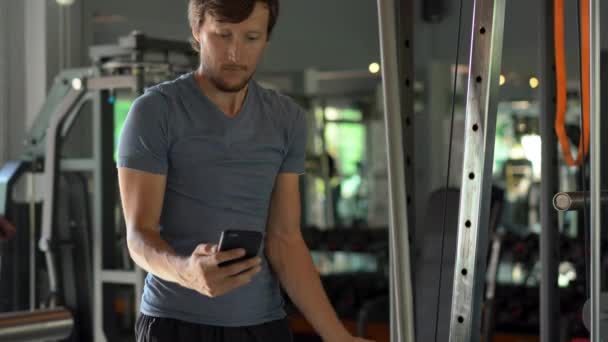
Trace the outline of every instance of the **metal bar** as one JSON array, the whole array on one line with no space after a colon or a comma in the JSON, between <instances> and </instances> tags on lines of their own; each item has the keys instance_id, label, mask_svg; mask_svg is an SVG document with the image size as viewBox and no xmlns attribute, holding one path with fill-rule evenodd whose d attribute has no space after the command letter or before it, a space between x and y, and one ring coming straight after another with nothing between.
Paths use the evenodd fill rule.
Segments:
<instances>
[{"instance_id":1,"label":"metal bar","mask_svg":"<svg viewBox=\"0 0 608 342\"><path fill-rule=\"evenodd\" d=\"M81 115L80 111L73 111L65 120L62 127L60 134L60 139L65 140L69 136L70 136L75 123L77 118ZM83 98L79 102L77 106L79 109L84 106L84 104L90 101L90 100L87 96L83 96ZM86 137L90 137L90 133L89 135L80 135ZM91 90L88 88L87 86L87 90Z\"/></svg>"},{"instance_id":2,"label":"metal bar","mask_svg":"<svg viewBox=\"0 0 608 342\"><path fill-rule=\"evenodd\" d=\"M101 273L100 278L104 283L125 284L130 284L135 285L140 281L136 278L140 275L134 271L118 271L103 270Z\"/></svg>"},{"instance_id":3,"label":"metal bar","mask_svg":"<svg viewBox=\"0 0 608 342\"><path fill-rule=\"evenodd\" d=\"M182 53L185 55L194 55L195 53L188 42L151 38L139 32L135 31L130 34L119 38L119 45L129 49L143 52L150 51L169 51Z\"/></svg>"},{"instance_id":4,"label":"metal bar","mask_svg":"<svg viewBox=\"0 0 608 342\"><path fill-rule=\"evenodd\" d=\"M501 237L497 234L495 234L492 241L492 245L488 268L486 274L486 280L487 284L484 307L484 322L483 341L492 341L493 337L495 317L495 312L496 312L494 299L495 299L496 282L498 266L501 252Z\"/></svg>"},{"instance_id":5,"label":"metal bar","mask_svg":"<svg viewBox=\"0 0 608 342\"><path fill-rule=\"evenodd\" d=\"M590 278L591 286L591 342L601 342L600 329L600 316L601 266L601 205L600 196L601 174L601 147L600 86L600 33L600 0L589 0L590 36L590 125L590 189L591 199L590 203L591 225L590 233L591 249L590 254L591 266Z\"/></svg>"},{"instance_id":6,"label":"metal bar","mask_svg":"<svg viewBox=\"0 0 608 342\"><path fill-rule=\"evenodd\" d=\"M103 342L107 341L104 330L103 311L104 306L102 273L103 267L103 235L104 225L102 195L103 193L102 166L102 134L101 129L102 125L101 110L102 103L101 92L97 91L92 97L93 107L93 158L95 165L93 175L93 194L92 198L93 218L92 222L93 230L92 241L96 241L93 245L93 330L94 342Z\"/></svg>"},{"instance_id":7,"label":"metal bar","mask_svg":"<svg viewBox=\"0 0 608 342\"><path fill-rule=\"evenodd\" d=\"M136 76L126 75L128 76L103 76L87 79L87 88L91 90L118 89L137 89L137 85L138 85Z\"/></svg>"},{"instance_id":8,"label":"metal bar","mask_svg":"<svg viewBox=\"0 0 608 342\"><path fill-rule=\"evenodd\" d=\"M9 44L10 25L9 14L10 4L5 1L0 1L0 90L0 163L4 163L9 158L10 140L11 133L10 128L11 121L9 117L9 91L8 80L10 79L9 58L11 50ZM0 211L2 207L0 204Z\"/></svg>"},{"instance_id":9,"label":"metal bar","mask_svg":"<svg viewBox=\"0 0 608 342\"><path fill-rule=\"evenodd\" d=\"M480 320L481 302L483 297L485 266L488 246L489 210L490 199L497 105L496 101L501 63L505 5L505 0L474 0L473 17L465 125L465 143L458 225L458 241L454 277L449 342L472 341L480 341Z\"/></svg>"},{"instance_id":10,"label":"metal bar","mask_svg":"<svg viewBox=\"0 0 608 342\"><path fill-rule=\"evenodd\" d=\"M95 167L94 160L90 159L64 159L60 161L60 171L84 171L93 172Z\"/></svg>"},{"instance_id":11,"label":"metal bar","mask_svg":"<svg viewBox=\"0 0 608 342\"><path fill-rule=\"evenodd\" d=\"M391 342L394 342L399 333L397 329L397 325L395 321L394 317L396 317L396 311L395 290L398 286L395 281L395 268L391 264L389 268L389 326L390 330ZM389 257L392 261L393 256L389 249Z\"/></svg>"},{"instance_id":12,"label":"metal bar","mask_svg":"<svg viewBox=\"0 0 608 342\"><path fill-rule=\"evenodd\" d=\"M36 186L36 178L31 174L27 177L29 190L28 212L29 216L29 267L29 298L30 310L34 310L37 304L36 295L37 290L36 285L37 275L36 266L37 268L36 247L36 210L35 206Z\"/></svg>"},{"instance_id":13,"label":"metal bar","mask_svg":"<svg viewBox=\"0 0 608 342\"><path fill-rule=\"evenodd\" d=\"M73 331L74 321L71 312L62 307L54 310L26 311L20 312L12 312L0 314L0 340L8 342L27 341L62 340L69 337Z\"/></svg>"},{"instance_id":14,"label":"metal bar","mask_svg":"<svg viewBox=\"0 0 608 342\"><path fill-rule=\"evenodd\" d=\"M408 191L406 195L408 232L408 238L410 242L415 241L416 237L416 227L417 201L411 199L415 197L414 169L415 152L414 121L414 53L413 49L414 41L414 0L399 0L396 8L398 32L396 39L397 44L399 80L400 92L401 118L404 123L403 128L403 147L405 162L404 168L405 188ZM415 308L416 304L415 272L413 271L409 278L412 285L412 316L414 331L416 332ZM411 248L409 256L410 258L409 265L415 265L415 249ZM398 285L394 282L390 284L394 288ZM414 341L417 335L414 333ZM394 306L392 312L394 315Z\"/></svg>"},{"instance_id":15,"label":"metal bar","mask_svg":"<svg viewBox=\"0 0 608 342\"><path fill-rule=\"evenodd\" d=\"M590 203L590 192L586 191L579 191L575 192L560 192L554 195L552 202L554 209L559 211L582 210L584 209L585 205ZM600 204L604 205L608 203L608 191L600 191Z\"/></svg>"},{"instance_id":16,"label":"metal bar","mask_svg":"<svg viewBox=\"0 0 608 342\"><path fill-rule=\"evenodd\" d=\"M384 92L385 123L386 127L388 167L389 197L389 234L391 266L394 277L393 286L394 314L391 318L391 323L394 327L396 334L391 336L391 340L402 342L414 341L413 299L411 277L410 250L409 241L405 176L403 146L403 137L397 55L397 32L394 0L378 0L379 26L382 63L382 80Z\"/></svg>"},{"instance_id":17,"label":"metal bar","mask_svg":"<svg viewBox=\"0 0 608 342\"><path fill-rule=\"evenodd\" d=\"M553 17L554 0L544 0L539 4L541 16L539 41L542 42L540 47L539 62L541 66L540 79L543 80L540 85L539 100L541 105L540 124L540 131L542 143L541 150L541 189L540 212L541 225L540 242L541 277L540 288L540 334L541 342L549 342L560 341L560 314L560 306L557 282L558 277L559 233L557 214L550 205L553 195L558 191L557 146L557 140L554 128L556 105L553 100L556 92L556 75L553 67L555 57Z\"/></svg>"},{"instance_id":18,"label":"metal bar","mask_svg":"<svg viewBox=\"0 0 608 342\"><path fill-rule=\"evenodd\" d=\"M57 273L55 266L53 252L49 245L52 238L54 221L57 178L57 172L59 156L59 135L63 121L73 109L85 92L84 89L77 90L73 89L68 92L68 94L54 113L50 120L46 136L46 145L43 193L43 212L41 226L41 236L39 242L39 247L45 254L49 278L49 289L53 297L58 290L57 279ZM54 302L52 299L50 306L54 307Z\"/></svg>"},{"instance_id":19,"label":"metal bar","mask_svg":"<svg viewBox=\"0 0 608 342\"><path fill-rule=\"evenodd\" d=\"M407 202L408 225L410 242L414 240L416 235L416 217L417 211L415 197L415 169L414 165L415 157L415 143L414 82L414 54L413 50L414 26L414 0L400 0L396 12L399 13L398 20L399 33L397 37L398 47L400 89L401 99L401 115L402 119L405 124L403 128L403 143L405 154L405 176L406 188L408 191L406 200ZM413 248L411 251L411 265L415 264L414 258L415 254ZM414 278L416 274L412 274L412 283L415 283Z\"/></svg>"}]
</instances>

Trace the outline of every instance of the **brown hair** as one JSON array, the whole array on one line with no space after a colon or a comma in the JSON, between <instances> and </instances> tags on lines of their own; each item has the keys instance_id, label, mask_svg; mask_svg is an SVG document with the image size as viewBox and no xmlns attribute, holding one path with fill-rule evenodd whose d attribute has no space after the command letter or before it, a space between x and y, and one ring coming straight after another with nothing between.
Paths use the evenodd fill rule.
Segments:
<instances>
[{"instance_id":1,"label":"brown hair","mask_svg":"<svg viewBox=\"0 0 608 342\"><path fill-rule=\"evenodd\" d=\"M239 23L247 19L253 11L257 2L261 2L267 5L270 14L267 31L268 40L276 23L279 12L279 0L189 0L188 13L188 17L191 28L198 27L202 24L207 13L221 21L232 23ZM190 40L193 48L199 52L199 46L197 41L192 37Z\"/></svg>"}]
</instances>

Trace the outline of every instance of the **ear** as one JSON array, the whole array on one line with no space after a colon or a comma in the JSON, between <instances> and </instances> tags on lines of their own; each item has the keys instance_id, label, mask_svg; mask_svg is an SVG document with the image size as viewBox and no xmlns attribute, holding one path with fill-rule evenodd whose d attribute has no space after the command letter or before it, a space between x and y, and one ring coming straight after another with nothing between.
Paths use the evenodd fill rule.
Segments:
<instances>
[{"instance_id":1,"label":"ear","mask_svg":"<svg viewBox=\"0 0 608 342\"><path fill-rule=\"evenodd\" d=\"M200 25L196 26L192 26L191 31L192 35L192 39L193 39L198 43L196 44L200 46Z\"/></svg>"}]
</instances>

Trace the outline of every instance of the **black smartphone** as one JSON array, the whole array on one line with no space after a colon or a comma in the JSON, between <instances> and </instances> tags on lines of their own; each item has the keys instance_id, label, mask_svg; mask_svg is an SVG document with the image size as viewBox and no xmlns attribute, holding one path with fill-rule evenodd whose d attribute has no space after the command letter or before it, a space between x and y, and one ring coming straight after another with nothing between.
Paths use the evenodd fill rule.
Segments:
<instances>
[{"instance_id":1,"label":"black smartphone","mask_svg":"<svg viewBox=\"0 0 608 342\"><path fill-rule=\"evenodd\" d=\"M257 231L235 230L226 230L221 233L219 244L218 251L227 251L241 248L245 250L246 252L245 256L221 263L217 266L225 266L258 256L262 244L263 234Z\"/></svg>"}]
</instances>

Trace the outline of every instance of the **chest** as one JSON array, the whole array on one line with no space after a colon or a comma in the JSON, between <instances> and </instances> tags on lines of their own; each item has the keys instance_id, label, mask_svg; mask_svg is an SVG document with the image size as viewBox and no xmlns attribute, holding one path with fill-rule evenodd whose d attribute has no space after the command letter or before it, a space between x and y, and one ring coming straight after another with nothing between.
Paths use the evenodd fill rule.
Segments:
<instances>
[{"instance_id":1,"label":"chest","mask_svg":"<svg viewBox=\"0 0 608 342\"><path fill-rule=\"evenodd\" d=\"M272 187L276 175L282 163L287 150L286 133L284 129L263 115L251 115L237 122L223 120L210 120L182 125L181 129L172 139L168 156L171 172L182 179L190 179L192 183L196 183L196 179L205 182L207 187L213 186L213 182L218 182L222 181L231 183L252 182Z\"/></svg>"}]
</instances>

